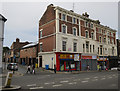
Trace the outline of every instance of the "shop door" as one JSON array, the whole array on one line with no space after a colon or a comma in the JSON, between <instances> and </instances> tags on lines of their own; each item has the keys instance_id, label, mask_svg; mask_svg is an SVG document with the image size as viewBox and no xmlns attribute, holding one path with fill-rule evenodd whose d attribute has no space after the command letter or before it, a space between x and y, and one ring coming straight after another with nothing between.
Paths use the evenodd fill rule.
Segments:
<instances>
[{"instance_id":1,"label":"shop door","mask_svg":"<svg viewBox=\"0 0 120 91\"><path fill-rule=\"evenodd\" d=\"M65 70L64 67L64 61L60 61L60 71L64 71Z\"/></svg>"}]
</instances>

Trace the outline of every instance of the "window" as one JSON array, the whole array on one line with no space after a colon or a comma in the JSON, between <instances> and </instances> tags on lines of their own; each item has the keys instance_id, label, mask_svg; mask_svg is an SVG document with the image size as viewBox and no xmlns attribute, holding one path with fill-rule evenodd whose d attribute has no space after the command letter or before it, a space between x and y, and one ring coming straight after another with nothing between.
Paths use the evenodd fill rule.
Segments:
<instances>
[{"instance_id":1,"label":"window","mask_svg":"<svg viewBox=\"0 0 120 91\"><path fill-rule=\"evenodd\" d=\"M89 52L89 42L86 42L86 52Z\"/></svg>"},{"instance_id":2,"label":"window","mask_svg":"<svg viewBox=\"0 0 120 91\"><path fill-rule=\"evenodd\" d=\"M114 39L112 39L112 44L114 44Z\"/></svg>"},{"instance_id":3,"label":"window","mask_svg":"<svg viewBox=\"0 0 120 91\"><path fill-rule=\"evenodd\" d=\"M85 52L85 44L83 44L83 52Z\"/></svg>"},{"instance_id":4,"label":"window","mask_svg":"<svg viewBox=\"0 0 120 91\"><path fill-rule=\"evenodd\" d=\"M104 29L103 32L104 36L106 32L105 31Z\"/></svg>"},{"instance_id":5,"label":"window","mask_svg":"<svg viewBox=\"0 0 120 91\"><path fill-rule=\"evenodd\" d=\"M66 33L65 34L67 33L66 25L62 25L62 33Z\"/></svg>"},{"instance_id":6,"label":"window","mask_svg":"<svg viewBox=\"0 0 120 91\"><path fill-rule=\"evenodd\" d=\"M40 52L42 52L42 44L40 44Z\"/></svg>"},{"instance_id":7,"label":"window","mask_svg":"<svg viewBox=\"0 0 120 91\"><path fill-rule=\"evenodd\" d=\"M104 37L104 43L106 43L106 37Z\"/></svg>"},{"instance_id":8,"label":"window","mask_svg":"<svg viewBox=\"0 0 120 91\"><path fill-rule=\"evenodd\" d=\"M91 36L91 38L94 39L94 33L92 31Z\"/></svg>"},{"instance_id":9,"label":"window","mask_svg":"<svg viewBox=\"0 0 120 91\"><path fill-rule=\"evenodd\" d=\"M98 56L99 54L99 46L98 48Z\"/></svg>"},{"instance_id":10,"label":"window","mask_svg":"<svg viewBox=\"0 0 120 91\"><path fill-rule=\"evenodd\" d=\"M103 38L99 37L99 41L101 44L102 40L102 39Z\"/></svg>"},{"instance_id":11,"label":"window","mask_svg":"<svg viewBox=\"0 0 120 91\"><path fill-rule=\"evenodd\" d=\"M62 14L62 20L66 21L64 20L66 20L66 15L64 14Z\"/></svg>"},{"instance_id":12,"label":"window","mask_svg":"<svg viewBox=\"0 0 120 91\"><path fill-rule=\"evenodd\" d=\"M114 57L114 47L112 47L112 54Z\"/></svg>"},{"instance_id":13,"label":"window","mask_svg":"<svg viewBox=\"0 0 120 91\"><path fill-rule=\"evenodd\" d=\"M77 43L74 42L73 45L73 51L76 52L77 52Z\"/></svg>"},{"instance_id":14,"label":"window","mask_svg":"<svg viewBox=\"0 0 120 91\"><path fill-rule=\"evenodd\" d=\"M87 22L85 22L85 26L88 27L89 23Z\"/></svg>"},{"instance_id":15,"label":"window","mask_svg":"<svg viewBox=\"0 0 120 91\"><path fill-rule=\"evenodd\" d=\"M65 51L66 51L66 41L62 41L62 50Z\"/></svg>"},{"instance_id":16,"label":"window","mask_svg":"<svg viewBox=\"0 0 120 91\"><path fill-rule=\"evenodd\" d=\"M75 28L73 28L73 35L77 36L77 29Z\"/></svg>"},{"instance_id":17,"label":"window","mask_svg":"<svg viewBox=\"0 0 120 91\"><path fill-rule=\"evenodd\" d=\"M94 54L95 47L93 44L93 52Z\"/></svg>"},{"instance_id":18,"label":"window","mask_svg":"<svg viewBox=\"0 0 120 91\"><path fill-rule=\"evenodd\" d=\"M90 46L90 53L91 51L91 44Z\"/></svg>"},{"instance_id":19,"label":"window","mask_svg":"<svg viewBox=\"0 0 120 91\"><path fill-rule=\"evenodd\" d=\"M102 46L100 46L100 55L102 55Z\"/></svg>"},{"instance_id":20,"label":"window","mask_svg":"<svg viewBox=\"0 0 120 91\"><path fill-rule=\"evenodd\" d=\"M73 23L76 24L76 18L73 17Z\"/></svg>"},{"instance_id":21,"label":"window","mask_svg":"<svg viewBox=\"0 0 120 91\"><path fill-rule=\"evenodd\" d=\"M108 36L108 44L110 44L110 38Z\"/></svg>"},{"instance_id":22,"label":"window","mask_svg":"<svg viewBox=\"0 0 120 91\"><path fill-rule=\"evenodd\" d=\"M110 34L108 30L107 34L109 37Z\"/></svg>"},{"instance_id":23,"label":"window","mask_svg":"<svg viewBox=\"0 0 120 91\"><path fill-rule=\"evenodd\" d=\"M90 27L93 28L93 24L91 22Z\"/></svg>"},{"instance_id":24,"label":"window","mask_svg":"<svg viewBox=\"0 0 120 91\"><path fill-rule=\"evenodd\" d=\"M101 33L101 29L99 27L99 33Z\"/></svg>"},{"instance_id":25,"label":"window","mask_svg":"<svg viewBox=\"0 0 120 91\"><path fill-rule=\"evenodd\" d=\"M42 30L40 30L40 38L42 38Z\"/></svg>"},{"instance_id":26,"label":"window","mask_svg":"<svg viewBox=\"0 0 120 91\"><path fill-rule=\"evenodd\" d=\"M88 38L88 31L86 31L85 34L86 38Z\"/></svg>"}]
</instances>

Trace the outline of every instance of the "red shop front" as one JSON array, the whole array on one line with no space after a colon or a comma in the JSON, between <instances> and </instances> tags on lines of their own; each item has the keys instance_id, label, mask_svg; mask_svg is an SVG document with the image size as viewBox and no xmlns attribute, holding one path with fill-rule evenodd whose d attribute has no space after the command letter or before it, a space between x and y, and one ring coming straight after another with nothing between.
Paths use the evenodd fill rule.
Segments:
<instances>
[{"instance_id":1,"label":"red shop front","mask_svg":"<svg viewBox=\"0 0 120 91\"><path fill-rule=\"evenodd\" d=\"M75 70L81 70L81 61L78 61L82 58L81 57L79 53L76 54L72 53L64 53L58 52L60 53L56 53L56 68L57 66L56 70L58 71L62 71ZM71 68L72 69L69 69L69 65Z\"/></svg>"}]
</instances>

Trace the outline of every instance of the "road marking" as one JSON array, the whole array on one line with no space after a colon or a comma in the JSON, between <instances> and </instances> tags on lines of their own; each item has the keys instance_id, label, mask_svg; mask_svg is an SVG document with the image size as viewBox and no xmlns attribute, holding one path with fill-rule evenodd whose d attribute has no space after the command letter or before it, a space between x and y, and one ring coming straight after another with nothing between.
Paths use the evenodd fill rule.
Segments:
<instances>
[{"instance_id":1,"label":"road marking","mask_svg":"<svg viewBox=\"0 0 120 91\"><path fill-rule=\"evenodd\" d=\"M105 80L107 78L103 78L100 80Z\"/></svg>"},{"instance_id":2,"label":"road marking","mask_svg":"<svg viewBox=\"0 0 120 91\"><path fill-rule=\"evenodd\" d=\"M91 80L93 81L97 81L99 79L93 79L95 80Z\"/></svg>"},{"instance_id":3,"label":"road marking","mask_svg":"<svg viewBox=\"0 0 120 91\"><path fill-rule=\"evenodd\" d=\"M36 86L36 84L35 84L26 85L29 87L32 86Z\"/></svg>"},{"instance_id":4,"label":"road marking","mask_svg":"<svg viewBox=\"0 0 120 91\"><path fill-rule=\"evenodd\" d=\"M95 77L93 78L97 78L99 77Z\"/></svg>"},{"instance_id":5,"label":"road marking","mask_svg":"<svg viewBox=\"0 0 120 91\"><path fill-rule=\"evenodd\" d=\"M59 84L57 85L53 85L53 87L63 86L61 85L63 84Z\"/></svg>"},{"instance_id":6,"label":"road marking","mask_svg":"<svg viewBox=\"0 0 120 91\"><path fill-rule=\"evenodd\" d=\"M87 81L80 81L83 83L89 82Z\"/></svg>"},{"instance_id":7,"label":"road marking","mask_svg":"<svg viewBox=\"0 0 120 91\"><path fill-rule=\"evenodd\" d=\"M78 79L74 79L76 80L72 80L74 81L78 81Z\"/></svg>"},{"instance_id":8,"label":"road marking","mask_svg":"<svg viewBox=\"0 0 120 91\"><path fill-rule=\"evenodd\" d=\"M60 83L65 83L69 81L67 81L60 81Z\"/></svg>"},{"instance_id":9,"label":"road marking","mask_svg":"<svg viewBox=\"0 0 120 91\"><path fill-rule=\"evenodd\" d=\"M113 77L108 77L111 78Z\"/></svg>"},{"instance_id":10,"label":"road marking","mask_svg":"<svg viewBox=\"0 0 120 91\"><path fill-rule=\"evenodd\" d=\"M32 88L28 88L31 89L40 89L44 87L34 87Z\"/></svg>"},{"instance_id":11,"label":"road marking","mask_svg":"<svg viewBox=\"0 0 120 91\"><path fill-rule=\"evenodd\" d=\"M43 83L46 85L51 84L49 83Z\"/></svg>"},{"instance_id":12,"label":"road marking","mask_svg":"<svg viewBox=\"0 0 120 91\"><path fill-rule=\"evenodd\" d=\"M87 79L91 79L89 78L84 78Z\"/></svg>"},{"instance_id":13,"label":"road marking","mask_svg":"<svg viewBox=\"0 0 120 91\"><path fill-rule=\"evenodd\" d=\"M71 85L73 84L77 84L77 82L72 82L74 83L67 83Z\"/></svg>"}]
</instances>

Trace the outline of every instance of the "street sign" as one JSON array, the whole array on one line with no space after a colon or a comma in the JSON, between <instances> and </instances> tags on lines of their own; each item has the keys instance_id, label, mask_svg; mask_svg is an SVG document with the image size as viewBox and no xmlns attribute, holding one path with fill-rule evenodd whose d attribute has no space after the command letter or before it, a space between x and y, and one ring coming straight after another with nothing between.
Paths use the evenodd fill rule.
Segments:
<instances>
[{"instance_id":1,"label":"street sign","mask_svg":"<svg viewBox=\"0 0 120 91\"><path fill-rule=\"evenodd\" d=\"M8 87L9 88L11 84L11 80L13 75L13 72L8 72L7 79L6 77L5 87Z\"/></svg>"}]
</instances>

